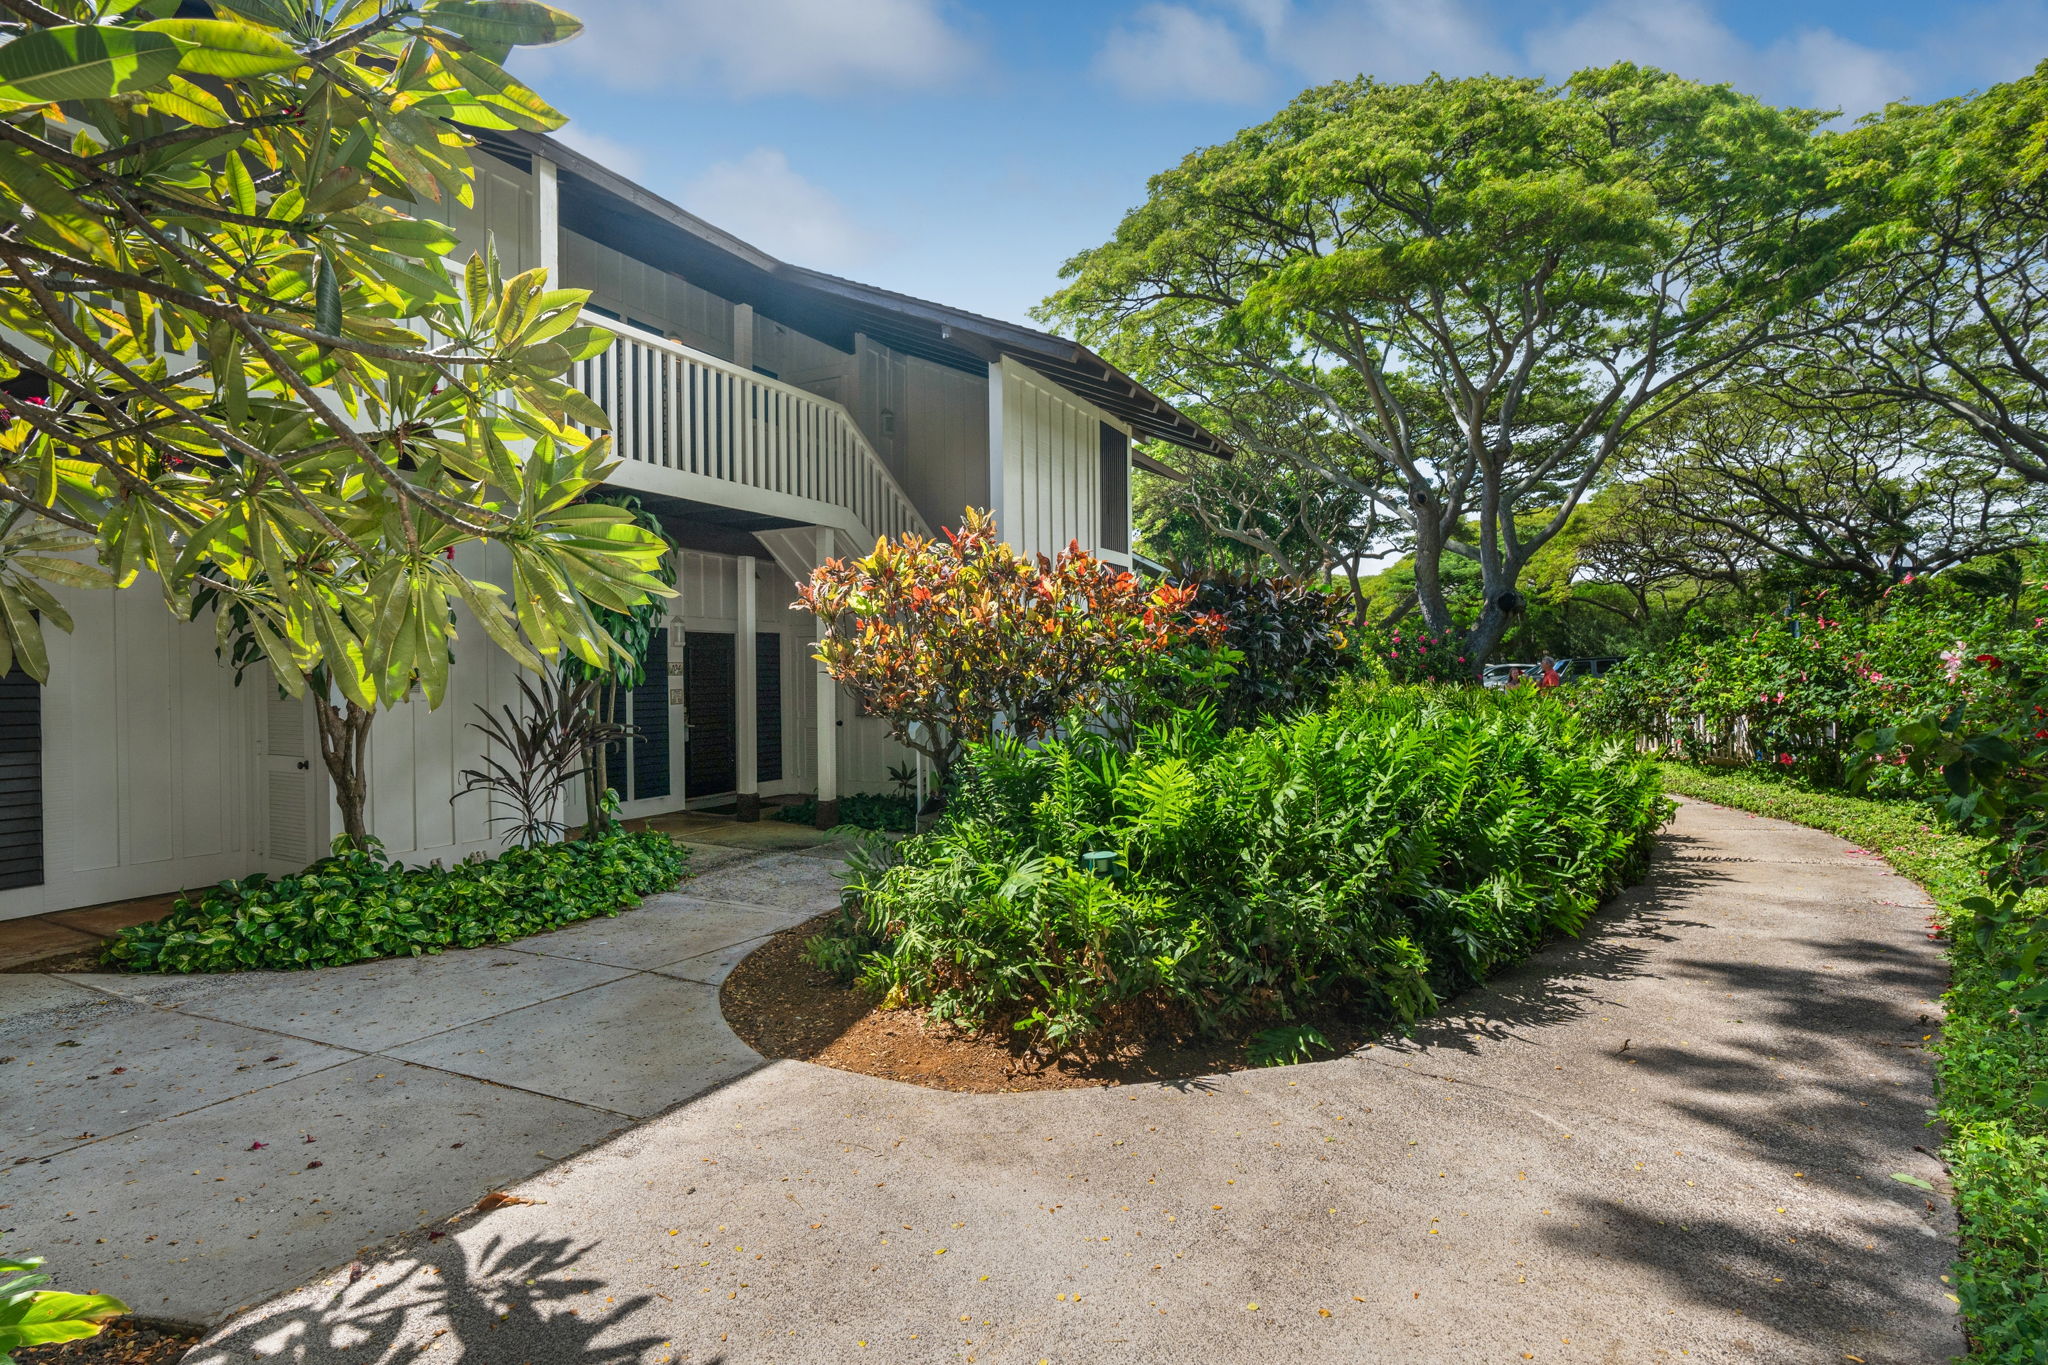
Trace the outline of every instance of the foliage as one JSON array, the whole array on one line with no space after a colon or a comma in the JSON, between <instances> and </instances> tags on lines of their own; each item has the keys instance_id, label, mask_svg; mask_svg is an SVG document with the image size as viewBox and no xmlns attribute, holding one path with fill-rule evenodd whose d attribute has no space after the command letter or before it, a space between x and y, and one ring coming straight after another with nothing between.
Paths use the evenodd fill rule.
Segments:
<instances>
[{"instance_id":1,"label":"foliage","mask_svg":"<svg viewBox=\"0 0 2048 1365\"><path fill-rule=\"evenodd\" d=\"M1912 802L1872 800L1815 790L1762 772L1716 772L1667 763L1663 776L1670 791L1828 830L1884 857L1896 870L1922 885L1935 902L1953 972L1937 1054L1939 1122L1948 1136L1943 1150L1959 1203L1962 1257L1953 1283L1970 1337L1970 1365L2034 1365L2048 1333L2048 1117L2042 1078L2048 1076L2048 1031L2015 1015L1996 960L2008 957L2025 928L2012 926L1986 952L1967 902L1981 898L1981 841L1939 828L1924 805ZM2048 905L2048 897L2035 893L2024 906L2036 924Z\"/></svg>"},{"instance_id":2,"label":"foliage","mask_svg":"<svg viewBox=\"0 0 2048 1365\"><path fill-rule=\"evenodd\" d=\"M600 606L595 613L598 625L619 648L596 665L571 656L562 662L566 677L601 684L591 695L591 708L596 722L616 726L622 692L645 683L645 662L656 633L663 628L668 608L660 598L649 596L624 612ZM594 831L616 828L616 794L612 793L611 762L619 753L612 745L595 749L584 772L586 829ZM668 588L675 588L679 566L672 544L659 518L628 493L602 493L589 500L623 508L640 527L661 540L665 552L652 575Z\"/></svg>"},{"instance_id":3,"label":"foliage","mask_svg":"<svg viewBox=\"0 0 2048 1365\"><path fill-rule=\"evenodd\" d=\"M1663 557L1694 578L1835 584L1866 600L1910 575L1924 577L1980 558L2024 549L2048 529L2048 496L1987 458L1965 428L1930 408L1802 394L1786 386L1770 397L1740 391L1696 401L1647 433L1634 458L1647 467L1640 507L1664 520Z\"/></svg>"},{"instance_id":4,"label":"foliage","mask_svg":"<svg viewBox=\"0 0 2048 1365\"><path fill-rule=\"evenodd\" d=\"M450 866L409 867L383 856L378 844L352 848L337 840L337 852L296 874L273 880L264 873L221 883L194 898L182 898L164 919L122 930L107 947L108 964L123 970L173 973L261 969L286 970L331 966L387 956L418 955L521 938L592 916L628 910L644 897L671 889L687 873L688 851L658 832L618 832L572 842L515 847L491 859L475 858Z\"/></svg>"},{"instance_id":5,"label":"foliage","mask_svg":"<svg viewBox=\"0 0 2048 1365\"><path fill-rule=\"evenodd\" d=\"M1598 725L1654 735L1676 756L1705 760L1725 755L1786 769L1820 785L1842 787L1856 770L1856 735L1965 702L1984 714L2030 713L2021 698L2022 680L2048 667L2048 637L2032 617L1942 583L1914 581L1894 587L1874 604L1844 603L1833 589L1816 590L1784 611L1754 617L1744 630L1720 638L1688 637L1667 648L1639 653L1597 681L1573 685L1574 700ZM1928 790L1897 755L1865 780L1876 795Z\"/></svg>"},{"instance_id":6,"label":"foliage","mask_svg":"<svg viewBox=\"0 0 2048 1365\"><path fill-rule=\"evenodd\" d=\"M1939 773L1945 790L1939 807L1955 827L1983 839L1983 892L1961 902L1971 914L1978 951L2008 996L2011 1010L2040 1026L2048 1026L2048 920L2031 910L2029 897L2048 889L2048 661L2037 651L2021 658L1986 653L1956 665L1958 676L1995 670L2001 686L1995 691L1959 688L1956 700L1939 712L1926 712L1901 724L1879 726L1858 738L1875 763L1907 761L1916 772ZM2043 1080L2039 1097L2048 1105L2048 1079Z\"/></svg>"},{"instance_id":7,"label":"foliage","mask_svg":"<svg viewBox=\"0 0 2048 1365\"><path fill-rule=\"evenodd\" d=\"M74 1293L44 1289L52 1277L38 1272L43 1260L38 1257L0 1259L0 1317L0 1365L14 1365L13 1350L95 1337L110 1318L130 1311L124 1303L108 1295Z\"/></svg>"},{"instance_id":8,"label":"foliage","mask_svg":"<svg viewBox=\"0 0 2048 1365\"><path fill-rule=\"evenodd\" d=\"M574 779L585 774L603 748L628 736L630 730L600 717L594 702L599 682L558 679L544 672L537 679L519 678L524 706L505 705L496 713L480 704L476 707L484 719L469 726L486 737L483 766L458 772L465 783L449 800L477 791L487 792L492 810L491 824L510 819L509 839L529 846L558 838L566 831L567 822L560 818L561 793Z\"/></svg>"},{"instance_id":9,"label":"foliage","mask_svg":"<svg viewBox=\"0 0 2048 1365\"><path fill-rule=\"evenodd\" d=\"M1183 567L1176 582L1195 591L1186 609L1197 618L1220 619L1223 631L1215 643L1228 651L1233 670L1212 690L1219 721L1230 729L1296 710L1322 706L1337 682L1351 670L1343 601L1317 584L1290 579L1214 573ZM1193 649L1212 648L1205 636L1197 635Z\"/></svg>"},{"instance_id":10,"label":"foliage","mask_svg":"<svg viewBox=\"0 0 2048 1365\"><path fill-rule=\"evenodd\" d=\"M1819 132L1827 115L1772 107L1730 88L1621 63L1558 83L1492 76L1397 85L1360 77L1307 90L1273 118L1158 174L1110 241L1067 263L1068 285L1041 309L1118 363L1267 455L1283 457L1379 510L1415 553L1420 609L1433 632L1453 624L1437 575L1447 553L1468 553L1481 568L1481 604L1462 652L1483 663L1520 611L1522 571L1635 432L1674 404L1716 383L1795 323L1789 307L1827 283L1854 222L1835 212ZM1335 436L1343 458L1299 436Z\"/></svg>"},{"instance_id":11,"label":"foliage","mask_svg":"<svg viewBox=\"0 0 2048 1365\"><path fill-rule=\"evenodd\" d=\"M201 589L232 607L285 688L302 694L316 675L365 712L420 690L431 706L444 696L457 602L468 608L486 636L531 668L562 652L596 663L613 650L592 610L627 610L664 587L651 574L662 547L619 509L579 501L610 469L604 414L559 376L609 343L609 333L580 322L584 291L549 289L538 269L505 279L488 251L451 275L452 230L412 210L472 200L469 146L475 129L554 129L563 118L499 66L512 48L572 37L576 21L534 0L436 0L401 6L256 0L181 18L156 0L61 0L13 7L13 35L0 54L0 179L15 222L0 255L0 497L88 539L111 582L154 575L173 613L188 620ZM485 541L510 564L509 593L472 571L482 561L450 552ZM17 656L35 658L27 615L3 611ZM45 564L16 555L9 565L63 583Z\"/></svg>"},{"instance_id":12,"label":"foliage","mask_svg":"<svg viewBox=\"0 0 2048 1365\"><path fill-rule=\"evenodd\" d=\"M1248 1061L1254 1066L1290 1065L1313 1060L1318 1052L1330 1052L1333 1046L1319 1030L1306 1024L1263 1029L1252 1035L1247 1044Z\"/></svg>"},{"instance_id":13,"label":"foliage","mask_svg":"<svg viewBox=\"0 0 2048 1365\"><path fill-rule=\"evenodd\" d=\"M916 817L916 802L912 796L877 793L853 793L838 797L838 824L855 828L886 832L907 832L913 830ZM801 825L816 824L817 806L815 799L808 799L779 807L775 813L778 820Z\"/></svg>"},{"instance_id":14,"label":"foliage","mask_svg":"<svg viewBox=\"0 0 2048 1365\"><path fill-rule=\"evenodd\" d=\"M937 828L861 858L836 937L860 952L862 981L890 1002L928 1005L933 1016L976 1028L1008 1025L1057 1050L1154 1022L1209 1030L1277 1024L1326 1005L1409 1022L1555 932L1575 932L1603 896L1634 870L1663 809L1652 769L1621 744L1600 740L1544 698L1351 687L1324 710L1229 733L1199 715L1147 731L1129 754L1094 733L1028 747L1011 739L977 746L961 789Z\"/></svg>"},{"instance_id":15,"label":"foliage","mask_svg":"<svg viewBox=\"0 0 2048 1365\"><path fill-rule=\"evenodd\" d=\"M1831 172L1849 219L1863 225L1853 247L1864 266L1827 295L1805 343L1793 351L1804 384L1840 397L1874 397L1940 413L1972 432L1988 455L2033 483L2048 482L2048 135L2048 61L2024 77L1974 94L1923 106L1899 103L1832 143Z\"/></svg>"},{"instance_id":16,"label":"foliage","mask_svg":"<svg viewBox=\"0 0 2048 1365\"><path fill-rule=\"evenodd\" d=\"M999 721L1012 733L1027 738L1042 735L1071 712L1097 706L1110 674L1144 656L1221 629L1216 624L1185 614L1192 590L1163 585L1147 590L1135 575L1104 563L1071 544L1056 557L1023 558L998 540L993 516L969 507L959 529L945 529L943 542L909 534L894 542L880 539L871 555L854 561L828 560L799 589L799 606L817 615L825 630L816 657L867 713L885 717L899 743L927 754L944 789L963 744L987 741Z\"/></svg>"},{"instance_id":17,"label":"foliage","mask_svg":"<svg viewBox=\"0 0 2048 1365\"><path fill-rule=\"evenodd\" d=\"M1419 623L1403 627L1392 627L1365 635L1361 645L1390 681L1406 684L1466 684L1476 680L1476 668L1465 653L1465 633L1453 627L1439 632Z\"/></svg>"}]
</instances>

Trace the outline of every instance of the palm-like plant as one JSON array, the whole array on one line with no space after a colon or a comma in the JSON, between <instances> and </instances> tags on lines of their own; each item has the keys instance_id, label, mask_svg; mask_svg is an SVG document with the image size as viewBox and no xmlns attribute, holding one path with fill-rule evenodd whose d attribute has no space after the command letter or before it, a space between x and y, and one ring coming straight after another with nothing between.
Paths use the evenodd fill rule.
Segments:
<instances>
[{"instance_id":1,"label":"palm-like plant","mask_svg":"<svg viewBox=\"0 0 2048 1365\"><path fill-rule=\"evenodd\" d=\"M559 797L564 788L590 770L595 753L632 735L631 728L600 717L593 704L599 681L573 681L545 673L536 679L520 678L524 706L505 705L496 711L479 704L483 719L470 725L489 741L480 767L460 771L465 784L450 800L479 790L489 793L493 824L510 821L509 838L528 845L553 841L566 832L567 823L559 818Z\"/></svg>"}]
</instances>

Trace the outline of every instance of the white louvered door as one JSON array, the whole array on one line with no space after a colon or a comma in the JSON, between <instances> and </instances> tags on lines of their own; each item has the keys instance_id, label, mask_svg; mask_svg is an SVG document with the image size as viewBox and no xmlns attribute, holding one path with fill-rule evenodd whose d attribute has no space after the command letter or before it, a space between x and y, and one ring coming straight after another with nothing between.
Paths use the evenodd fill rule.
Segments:
<instances>
[{"instance_id":1,"label":"white louvered door","mask_svg":"<svg viewBox=\"0 0 2048 1365\"><path fill-rule=\"evenodd\" d=\"M310 698L285 696L272 687L265 706L261 798L264 819L263 850L265 865L272 872L297 871L327 851L324 769L319 760L318 737Z\"/></svg>"}]
</instances>

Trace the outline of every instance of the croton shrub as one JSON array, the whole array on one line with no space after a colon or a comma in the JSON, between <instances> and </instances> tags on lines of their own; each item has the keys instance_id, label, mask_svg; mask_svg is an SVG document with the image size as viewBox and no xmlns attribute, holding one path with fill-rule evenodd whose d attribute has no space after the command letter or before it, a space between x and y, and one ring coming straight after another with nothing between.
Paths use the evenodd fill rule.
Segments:
<instances>
[{"instance_id":1,"label":"croton shrub","mask_svg":"<svg viewBox=\"0 0 2048 1365\"><path fill-rule=\"evenodd\" d=\"M886 718L897 741L930 757L944 786L963 745L988 740L999 726L1025 740L1041 736L1075 712L1098 709L1110 682L1144 657L1221 633L1222 621L1191 611L1194 589L1166 584L1148 586L1132 573L1102 561L1073 543L1055 556L1019 554L1000 540L992 514L968 507L959 526L934 539L912 534L879 542L865 558L826 561L798 589L798 607L816 615L824 628L816 656L866 713Z\"/></svg>"}]
</instances>

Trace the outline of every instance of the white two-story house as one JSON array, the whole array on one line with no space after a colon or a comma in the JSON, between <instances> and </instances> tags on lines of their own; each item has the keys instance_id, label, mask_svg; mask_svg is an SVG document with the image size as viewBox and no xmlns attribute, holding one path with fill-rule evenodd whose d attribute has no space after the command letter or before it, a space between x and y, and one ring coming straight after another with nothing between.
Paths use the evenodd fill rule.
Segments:
<instances>
[{"instance_id":1,"label":"white two-story house","mask_svg":"<svg viewBox=\"0 0 2048 1365\"><path fill-rule=\"evenodd\" d=\"M508 271L544 265L561 284L583 288L619 341L572 377L610 413L621 465L614 482L658 515L678 548L678 591L629 707L638 735L615 776L628 817L706 806L756 817L764 798L814 793L827 822L841 792L889 789L888 768L906 761L879 720L857 715L811 658L816 623L791 608L794 583L826 558L864 553L878 537L935 532L971 505L993 509L1005 538L1021 551L1054 553L1072 540L1109 560L1128 563L1133 442L1163 441L1227 457L1218 439L1085 348L1065 339L782 263L547 137L498 133L478 151L474 206L451 212L463 256L493 239ZM253 677L239 688L215 653L211 624L177 624L150 585L66 596L77 630L50 634L52 684L0 681L0 919L187 887L257 870L294 871L324 851L337 825L307 706ZM476 708L515 700L518 668L473 628L460 633L447 701L435 711L416 701L383 713L373 727L370 824L389 852L417 862L498 849L482 794L450 799L481 747Z\"/></svg>"}]
</instances>

